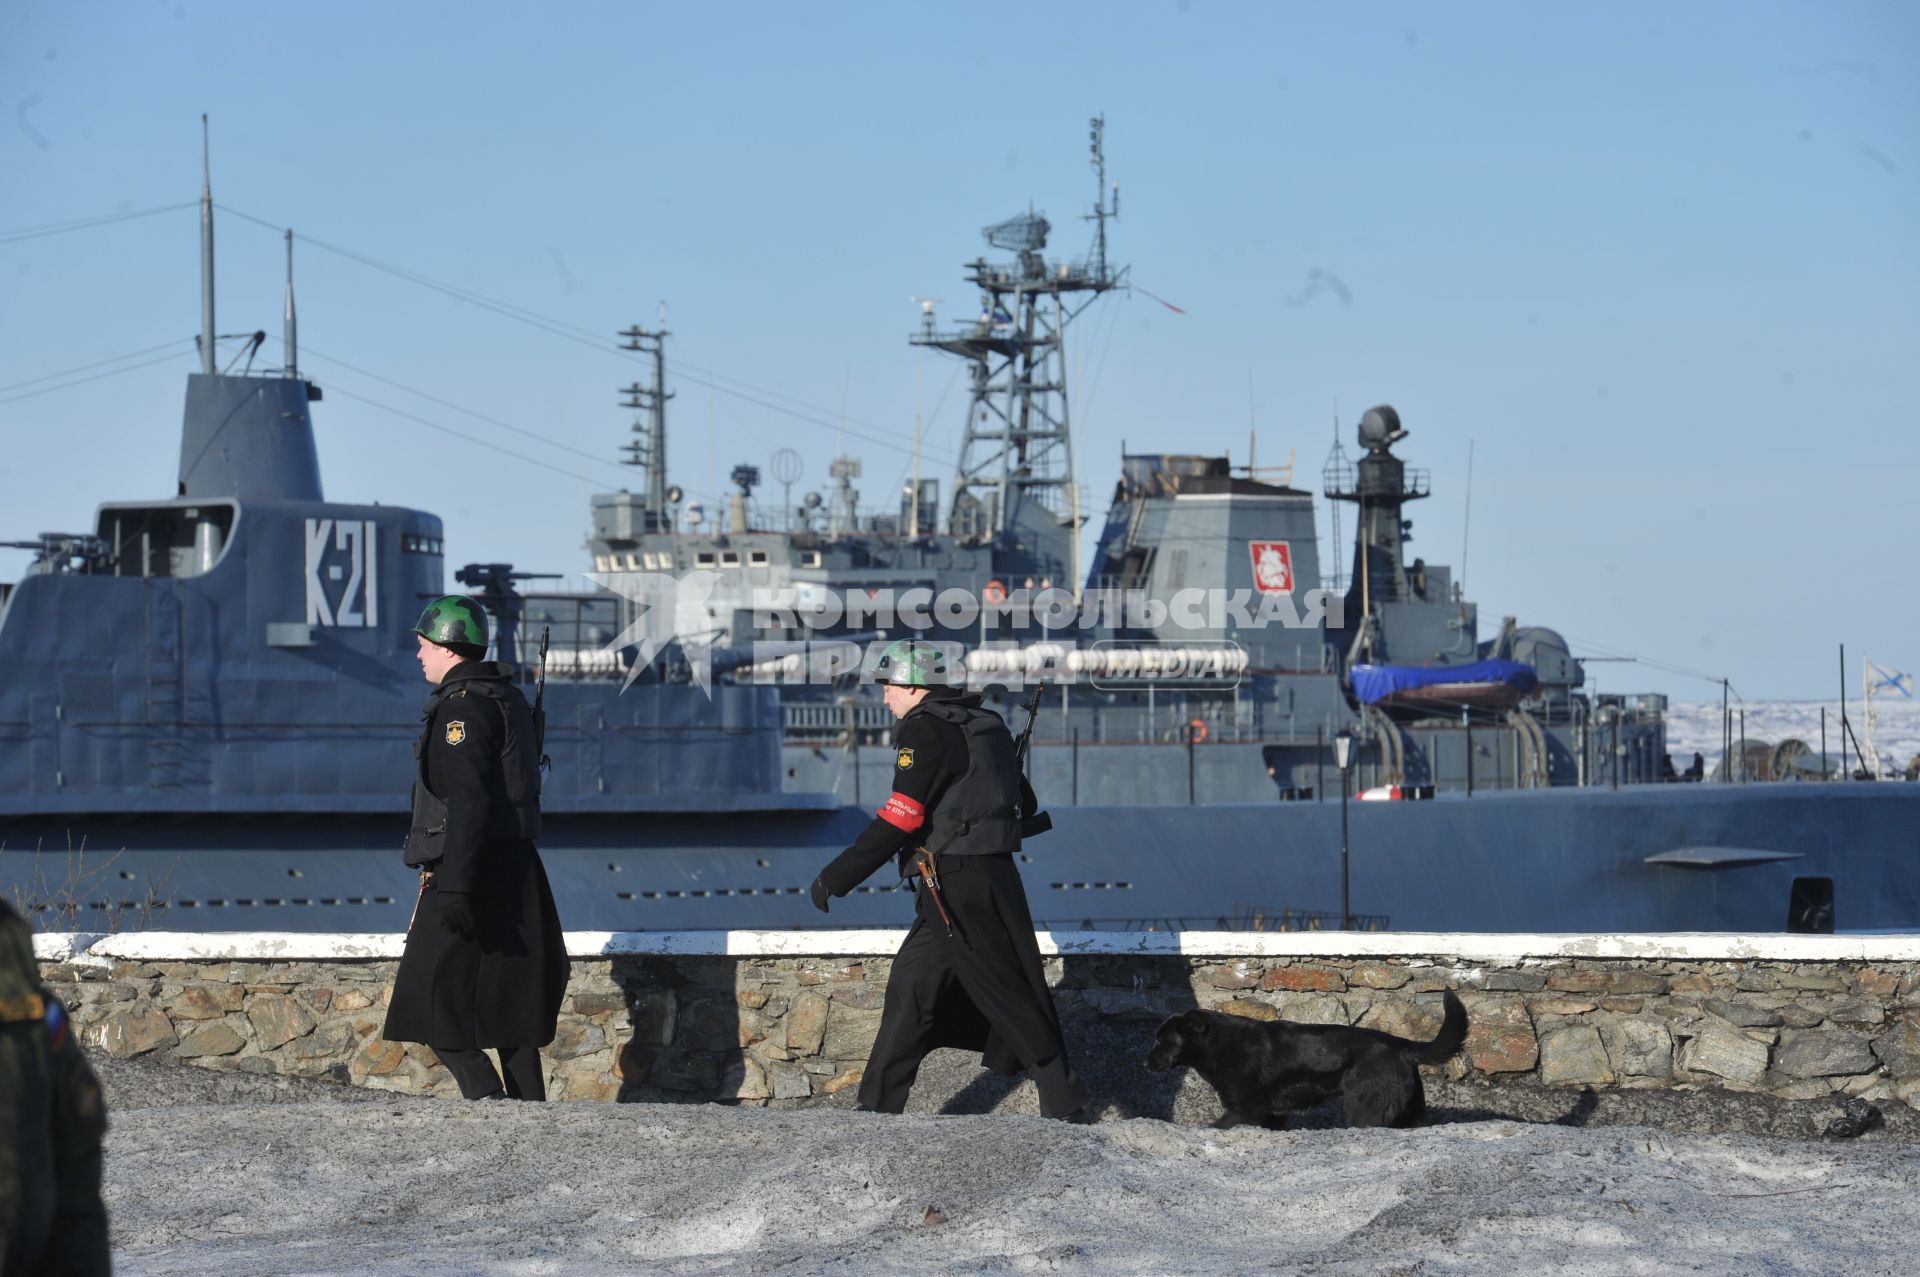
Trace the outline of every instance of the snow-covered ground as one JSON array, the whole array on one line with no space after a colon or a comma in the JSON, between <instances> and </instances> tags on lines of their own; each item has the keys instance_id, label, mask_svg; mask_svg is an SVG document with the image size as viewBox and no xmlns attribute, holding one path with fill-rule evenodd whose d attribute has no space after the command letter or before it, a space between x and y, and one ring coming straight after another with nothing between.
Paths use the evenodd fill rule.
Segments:
<instances>
[{"instance_id":1,"label":"snow-covered ground","mask_svg":"<svg viewBox=\"0 0 1920 1277\"><path fill-rule=\"evenodd\" d=\"M1229 1130L1139 1118L1082 1128L1002 1114L876 1116L839 1110L779 1111L701 1106L468 1104L173 1067L107 1077L114 1108L107 1177L120 1274L154 1276L709 1273L904 1275L964 1272L1126 1274L1605 1274L1906 1274L1920 1230L1920 1167L1913 1114L1894 1104L1888 1128L1845 1143L1807 1139L1827 1113L1748 1096L1611 1093L1585 1112L1576 1093L1534 1091L1531 1102L1429 1084L1439 1124L1415 1131ZM1529 1109L1579 1126L1512 1117ZM199 1089L168 1096L176 1078Z\"/></svg>"},{"instance_id":2,"label":"snow-covered ground","mask_svg":"<svg viewBox=\"0 0 1920 1277\"><path fill-rule=\"evenodd\" d=\"M1829 757L1838 769L1843 744L1838 700L1734 702L1734 737L1737 745L1740 729L1739 711L1745 710L1745 739L1776 744L1790 737L1802 739L1817 756L1820 748L1822 708L1826 710L1826 734ZM1709 775L1717 765L1722 753L1722 706L1716 701L1671 702L1668 713L1668 750L1679 769L1684 770L1693 752L1703 753ZM1884 768L1903 769L1920 751L1920 699L1876 698L1876 745ZM1850 697L1846 715L1855 735L1865 741L1865 716L1862 701Z\"/></svg>"}]
</instances>

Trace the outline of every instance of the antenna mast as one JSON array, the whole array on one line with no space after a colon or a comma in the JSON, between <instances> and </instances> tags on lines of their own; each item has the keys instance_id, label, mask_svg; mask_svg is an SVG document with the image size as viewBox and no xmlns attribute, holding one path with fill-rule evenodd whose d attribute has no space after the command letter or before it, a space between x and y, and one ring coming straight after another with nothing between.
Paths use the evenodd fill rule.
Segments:
<instances>
[{"instance_id":1,"label":"antenna mast","mask_svg":"<svg viewBox=\"0 0 1920 1277\"><path fill-rule=\"evenodd\" d=\"M652 386L644 387L636 382L623 389L623 407L648 413L645 424L637 417L631 429L637 434L645 433L645 439L628 441L625 463L645 468L647 480L644 504L645 530L651 532L671 531L667 469L665 402L675 396L664 388L664 339L671 334L664 326L664 305L661 327L651 331L636 324L618 335L625 339L621 349L652 355L653 369Z\"/></svg>"},{"instance_id":2,"label":"antenna mast","mask_svg":"<svg viewBox=\"0 0 1920 1277\"><path fill-rule=\"evenodd\" d=\"M1109 189L1105 173L1103 144L1104 114L1090 119L1090 160L1096 172L1096 201L1093 212L1084 216L1084 220L1094 221L1096 227L1094 250L1091 265L1096 276L1104 276L1107 272L1107 243L1106 220L1119 217L1119 186L1116 180Z\"/></svg>"},{"instance_id":3,"label":"antenna mast","mask_svg":"<svg viewBox=\"0 0 1920 1277\"><path fill-rule=\"evenodd\" d=\"M1463 519L1463 537L1459 575L1456 585L1457 590L1464 591L1470 531L1471 496L1474 452L1474 440L1470 438Z\"/></svg>"},{"instance_id":4,"label":"antenna mast","mask_svg":"<svg viewBox=\"0 0 1920 1277\"><path fill-rule=\"evenodd\" d=\"M203 191L201 201L202 284L203 289L201 351L204 375L216 375L215 332L213 207L210 185L210 138L207 114L203 114Z\"/></svg>"},{"instance_id":5,"label":"antenna mast","mask_svg":"<svg viewBox=\"0 0 1920 1277\"><path fill-rule=\"evenodd\" d=\"M293 268L293 232L290 228L285 231L287 266L287 285L284 321L285 374L289 378L298 378L297 353L297 320L294 295Z\"/></svg>"},{"instance_id":6,"label":"antenna mast","mask_svg":"<svg viewBox=\"0 0 1920 1277\"><path fill-rule=\"evenodd\" d=\"M1334 441L1323 470L1323 487L1333 487L1336 481L1351 486L1354 470L1340 441L1338 408L1336 399L1333 412ZM1347 584L1343 563L1344 546L1339 501L1328 501L1331 524L1330 535L1331 552L1329 559L1333 566L1332 590L1336 593L1344 593Z\"/></svg>"},{"instance_id":7,"label":"antenna mast","mask_svg":"<svg viewBox=\"0 0 1920 1277\"><path fill-rule=\"evenodd\" d=\"M936 332L929 314L910 342L958 356L972 364L966 433L957 467L949 530L955 537L1010 541L1026 502L1033 501L1061 524L1073 521L1073 471L1064 338L1067 325L1100 295L1124 284L1125 268L1116 271L1107 264L1106 221L1118 216L1118 184L1108 191L1103 152L1104 116L1090 120L1090 160L1099 181L1094 211L1085 217L1096 225L1092 255L1078 262L1046 260L1044 252L1051 223L1034 209L982 230L988 245L1016 253L1014 262L990 264L982 257L968 264L968 279L980 289L981 309L979 321L960 331Z\"/></svg>"}]
</instances>

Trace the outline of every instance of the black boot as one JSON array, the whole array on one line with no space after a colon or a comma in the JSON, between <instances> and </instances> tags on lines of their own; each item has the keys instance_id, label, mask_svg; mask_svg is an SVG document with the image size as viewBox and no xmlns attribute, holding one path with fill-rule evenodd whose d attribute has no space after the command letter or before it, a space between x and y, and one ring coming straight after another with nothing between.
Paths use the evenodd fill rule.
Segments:
<instances>
[{"instance_id":1,"label":"black boot","mask_svg":"<svg viewBox=\"0 0 1920 1277\"><path fill-rule=\"evenodd\" d=\"M1027 1071L1038 1089L1040 1114L1044 1117L1083 1124L1096 1120L1087 1108L1087 1098L1079 1080L1062 1054L1041 1062Z\"/></svg>"}]
</instances>

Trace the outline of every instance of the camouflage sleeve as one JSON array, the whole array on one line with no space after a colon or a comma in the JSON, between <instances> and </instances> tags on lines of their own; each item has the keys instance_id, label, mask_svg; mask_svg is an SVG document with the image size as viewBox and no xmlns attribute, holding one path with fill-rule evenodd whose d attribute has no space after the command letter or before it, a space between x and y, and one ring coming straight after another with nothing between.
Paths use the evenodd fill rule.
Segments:
<instances>
[{"instance_id":1,"label":"camouflage sleeve","mask_svg":"<svg viewBox=\"0 0 1920 1277\"><path fill-rule=\"evenodd\" d=\"M440 703L427 744L427 769L433 791L445 802L448 810L443 856L435 870L435 889L452 892L473 892L481 870L479 854L491 803L490 784L499 754L500 714L495 706L479 696L449 696Z\"/></svg>"},{"instance_id":2,"label":"camouflage sleeve","mask_svg":"<svg viewBox=\"0 0 1920 1277\"><path fill-rule=\"evenodd\" d=\"M107 1277L111 1267L107 1213L102 1198L102 1141L107 1127L102 1090L71 1029L64 1007L56 999L48 998L49 1067L53 1084L53 1141L56 1205L52 1231L37 1273L52 1277Z\"/></svg>"}]
</instances>

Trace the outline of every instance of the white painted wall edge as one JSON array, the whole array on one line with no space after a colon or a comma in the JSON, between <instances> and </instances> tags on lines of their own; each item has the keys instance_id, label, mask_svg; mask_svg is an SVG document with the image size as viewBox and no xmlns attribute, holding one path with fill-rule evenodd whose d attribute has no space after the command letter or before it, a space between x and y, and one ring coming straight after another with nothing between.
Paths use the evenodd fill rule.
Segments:
<instances>
[{"instance_id":1,"label":"white painted wall edge","mask_svg":"<svg viewBox=\"0 0 1920 1277\"><path fill-rule=\"evenodd\" d=\"M1200 958L1337 958L1386 957L1505 962L1546 961L1583 958L1709 961L1920 962L1920 933L1851 936L1780 934L1694 933L1497 934L1386 932L1070 932L1038 934L1041 953L1068 955L1176 955ZM192 961L342 961L396 959L402 954L404 934L136 932L116 934L79 933L35 935L35 954L41 961L86 963ZM907 932L889 929L846 930L646 932L568 932L565 939L571 957L710 955L757 957L860 957L893 955Z\"/></svg>"}]
</instances>

